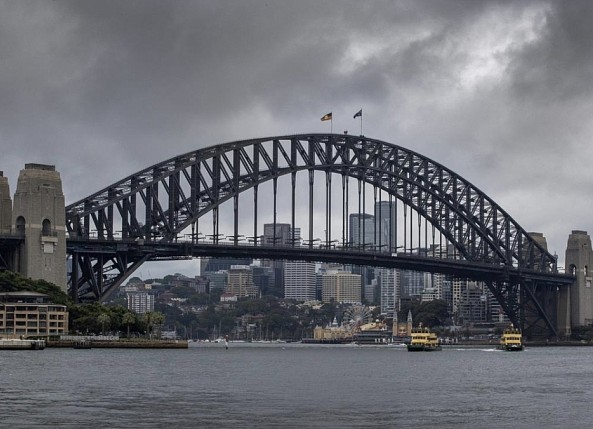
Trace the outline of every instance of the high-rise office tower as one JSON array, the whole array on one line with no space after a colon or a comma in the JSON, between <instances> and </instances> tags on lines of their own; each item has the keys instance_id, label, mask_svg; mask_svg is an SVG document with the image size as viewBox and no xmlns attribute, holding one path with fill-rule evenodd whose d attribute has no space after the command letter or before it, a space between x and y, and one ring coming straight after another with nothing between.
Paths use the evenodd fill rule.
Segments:
<instances>
[{"instance_id":1,"label":"high-rise office tower","mask_svg":"<svg viewBox=\"0 0 593 429\"><path fill-rule=\"evenodd\" d=\"M374 248L375 242L375 227L374 216L366 213L360 214L357 213L349 215L349 241L352 247L367 248Z\"/></svg>"},{"instance_id":2,"label":"high-rise office tower","mask_svg":"<svg viewBox=\"0 0 593 429\"><path fill-rule=\"evenodd\" d=\"M395 233L396 229L396 210L395 202L383 201L375 202L375 212L374 217L376 221L376 226L375 245L379 251L392 253L396 252L397 246L395 242L396 237Z\"/></svg>"},{"instance_id":3,"label":"high-rise office tower","mask_svg":"<svg viewBox=\"0 0 593 429\"><path fill-rule=\"evenodd\" d=\"M264 224L264 233L261 240L262 245L267 246L285 247L299 244L300 236L300 228L294 228L294 244L293 241L293 231L290 223L271 223L269 224ZM262 267L270 267L273 271L272 281L268 286L268 292L275 296L282 297L284 292L284 272L285 262L278 260L261 260Z\"/></svg>"}]
</instances>

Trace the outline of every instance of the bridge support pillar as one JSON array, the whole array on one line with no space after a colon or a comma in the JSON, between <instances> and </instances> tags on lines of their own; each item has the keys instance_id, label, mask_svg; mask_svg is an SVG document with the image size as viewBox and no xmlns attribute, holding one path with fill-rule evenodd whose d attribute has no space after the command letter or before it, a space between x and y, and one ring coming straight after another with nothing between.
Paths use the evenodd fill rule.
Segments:
<instances>
[{"instance_id":1,"label":"bridge support pillar","mask_svg":"<svg viewBox=\"0 0 593 429\"><path fill-rule=\"evenodd\" d=\"M586 231L573 230L568 239L565 261L566 270L576 276L576 281L568 292L569 296L568 301L569 302L571 327L584 326L593 324L593 275L590 273L593 268L593 252L591 246L591 239Z\"/></svg>"},{"instance_id":2,"label":"bridge support pillar","mask_svg":"<svg viewBox=\"0 0 593 429\"><path fill-rule=\"evenodd\" d=\"M568 339L571 334L571 314L570 297L571 291L569 287L562 287L558 292L558 307L557 312L558 316L557 323L557 331L559 336L563 339Z\"/></svg>"},{"instance_id":3,"label":"bridge support pillar","mask_svg":"<svg viewBox=\"0 0 593 429\"><path fill-rule=\"evenodd\" d=\"M67 288L66 265L65 206L60 175L53 166L38 164L26 164L24 169L20 171L13 206L13 231L17 234L22 235L25 240L19 251L19 265L18 269L22 275L34 279L42 279L57 285L66 292Z\"/></svg>"}]
</instances>

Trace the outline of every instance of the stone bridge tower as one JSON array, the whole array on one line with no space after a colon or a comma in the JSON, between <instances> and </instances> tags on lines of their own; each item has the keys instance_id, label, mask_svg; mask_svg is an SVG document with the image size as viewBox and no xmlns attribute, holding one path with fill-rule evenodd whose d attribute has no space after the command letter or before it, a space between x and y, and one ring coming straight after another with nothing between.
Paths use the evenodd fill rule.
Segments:
<instances>
[{"instance_id":1,"label":"stone bridge tower","mask_svg":"<svg viewBox=\"0 0 593 429\"><path fill-rule=\"evenodd\" d=\"M15 250L10 246L4 245L4 241L3 236L7 237L11 235L12 214L12 203L8 180L4 176L2 171L0 171L0 270L5 269L13 269Z\"/></svg>"},{"instance_id":2,"label":"stone bridge tower","mask_svg":"<svg viewBox=\"0 0 593 429\"><path fill-rule=\"evenodd\" d=\"M556 326L558 334L561 338L570 336L571 332L570 303L570 288L561 288L556 301L550 296L545 297L541 295L539 298L541 304L546 307L546 311L549 314L556 314ZM543 247L546 250L548 250L547 241L544 235L538 232L530 232L529 234L533 240ZM534 267L539 269L539 266Z\"/></svg>"},{"instance_id":3,"label":"stone bridge tower","mask_svg":"<svg viewBox=\"0 0 593 429\"><path fill-rule=\"evenodd\" d=\"M24 169L20 171L16 190L14 197L12 214L13 218L13 234L22 235L25 239L25 243L20 250L17 270L26 277L34 279L42 279L60 286L65 293L67 289L65 221L65 202L60 175L53 166L40 164L26 164Z\"/></svg>"},{"instance_id":4,"label":"stone bridge tower","mask_svg":"<svg viewBox=\"0 0 593 429\"><path fill-rule=\"evenodd\" d=\"M591 246L591 239L586 231L573 230L568 239L565 261L566 272L572 273L576 276L576 280L570 291L570 307L571 323L572 327L590 325L593 323L593 288L592 279L593 275L591 271L593 268L593 252Z\"/></svg>"},{"instance_id":5,"label":"stone bridge tower","mask_svg":"<svg viewBox=\"0 0 593 429\"><path fill-rule=\"evenodd\" d=\"M3 171L0 171L0 235L11 235L12 213L12 203L9 186L8 179L3 175Z\"/></svg>"}]
</instances>

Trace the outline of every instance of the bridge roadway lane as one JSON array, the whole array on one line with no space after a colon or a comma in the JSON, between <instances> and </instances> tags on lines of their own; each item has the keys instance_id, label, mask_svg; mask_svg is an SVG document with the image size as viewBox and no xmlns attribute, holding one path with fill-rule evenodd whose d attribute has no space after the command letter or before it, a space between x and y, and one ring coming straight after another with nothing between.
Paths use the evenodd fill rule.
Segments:
<instances>
[{"instance_id":1,"label":"bridge roadway lane","mask_svg":"<svg viewBox=\"0 0 593 429\"><path fill-rule=\"evenodd\" d=\"M213 257L230 257L259 259L302 260L314 262L332 262L336 263L399 269L446 274L461 278L470 278L478 280L519 282L523 280L568 286L574 282L574 277L566 274L545 273L533 270L519 269L498 264L426 257L401 253L396 256L385 252L368 251L358 251L345 247L326 248L318 245L297 247L268 246L248 244L234 244L229 242L209 243L200 243L182 242L172 243L135 241L131 240L79 239L68 238L68 253L103 255L127 254L129 260L138 260L150 254L149 261L177 259L204 256Z\"/></svg>"}]
</instances>

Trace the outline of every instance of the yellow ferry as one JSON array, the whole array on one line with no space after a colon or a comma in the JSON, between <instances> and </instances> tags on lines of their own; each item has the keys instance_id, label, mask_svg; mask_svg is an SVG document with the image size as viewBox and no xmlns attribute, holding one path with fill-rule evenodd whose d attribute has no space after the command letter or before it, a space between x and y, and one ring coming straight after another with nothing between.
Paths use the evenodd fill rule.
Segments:
<instances>
[{"instance_id":1,"label":"yellow ferry","mask_svg":"<svg viewBox=\"0 0 593 429\"><path fill-rule=\"evenodd\" d=\"M514 328L512 325L509 328L505 329L500 339L500 343L499 348L505 351L519 351L523 350L522 335L519 329Z\"/></svg>"},{"instance_id":2,"label":"yellow ferry","mask_svg":"<svg viewBox=\"0 0 593 429\"><path fill-rule=\"evenodd\" d=\"M418 351L437 351L441 350L441 346L438 341L437 335L429 330L428 328L423 328L421 326L412 330L411 335L411 340L409 344L407 344L407 350L411 352Z\"/></svg>"}]
</instances>

